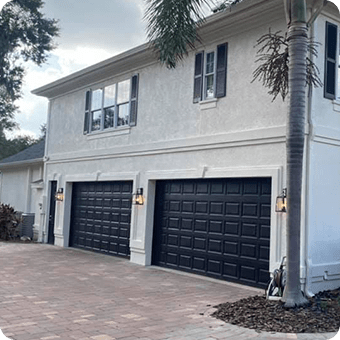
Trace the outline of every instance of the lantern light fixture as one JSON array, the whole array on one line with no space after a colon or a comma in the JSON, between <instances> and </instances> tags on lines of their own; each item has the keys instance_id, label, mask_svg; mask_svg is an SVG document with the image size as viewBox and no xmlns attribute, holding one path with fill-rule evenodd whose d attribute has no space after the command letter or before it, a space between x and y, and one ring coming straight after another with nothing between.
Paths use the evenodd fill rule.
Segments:
<instances>
[{"instance_id":1,"label":"lantern light fixture","mask_svg":"<svg viewBox=\"0 0 340 340\"><path fill-rule=\"evenodd\" d=\"M132 203L135 205L143 205L144 203L143 188L138 188L136 192L135 194L134 192L132 199Z\"/></svg>"},{"instance_id":2,"label":"lantern light fixture","mask_svg":"<svg viewBox=\"0 0 340 340\"><path fill-rule=\"evenodd\" d=\"M59 188L56 193L55 196L56 201L63 201L64 199L64 197L63 188Z\"/></svg>"},{"instance_id":3,"label":"lantern light fixture","mask_svg":"<svg viewBox=\"0 0 340 340\"><path fill-rule=\"evenodd\" d=\"M283 189L281 194L276 198L276 204L275 211L278 212L287 212L287 188Z\"/></svg>"}]
</instances>

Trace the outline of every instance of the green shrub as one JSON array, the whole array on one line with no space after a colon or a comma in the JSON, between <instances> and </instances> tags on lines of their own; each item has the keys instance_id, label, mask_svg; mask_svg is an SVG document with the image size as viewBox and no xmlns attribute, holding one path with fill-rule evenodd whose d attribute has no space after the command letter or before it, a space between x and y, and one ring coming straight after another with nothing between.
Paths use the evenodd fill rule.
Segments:
<instances>
[{"instance_id":1,"label":"green shrub","mask_svg":"<svg viewBox=\"0 0 340 340\"><path fill-rule=\"evenodd\" d=\"M19 229L18 227L20 220L19 214L14 210L14 208L9 205L4 204L0 203L0 239L5 240L13 239L19 237Z\"/></svg>"}]
</instances>

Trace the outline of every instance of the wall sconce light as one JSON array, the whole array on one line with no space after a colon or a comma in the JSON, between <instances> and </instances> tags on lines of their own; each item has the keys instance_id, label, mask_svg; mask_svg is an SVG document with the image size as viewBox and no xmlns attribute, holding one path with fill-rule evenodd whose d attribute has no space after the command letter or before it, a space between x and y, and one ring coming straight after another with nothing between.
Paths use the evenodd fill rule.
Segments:
<instances>
[{"instance_id":1,"label":"wall sconce light","mask_svg":"<svg viewBox=\"0 0 340 340\"><path fill-rule=\"evenodd\" d=\"M56 193L55 196L56 201L63 201L64 199L63 188L59 188Z\"/></svg>"},{"instance_id":2,"label":"wall sconce light","mask_svg":"<svg viewBox=\"0 0 340 340\"><path fill-rule=\"evenodd\" d=\"M287 195L287 188L283 189L281 194L276 198L276 204L275 211L278 212L287 212L287 199L286 201Z\"/></svg>"},{"instance_id":3,"label":"wall sconce light","mask_svg":"<svg viewBox=\"0 0 340 340\"><path fill-rule=\"evenodd\" d=\"M132 196L132 204L137 205L142 205L144 204L143 189L144 188L138 188L136 194L135 192Z\"/></svg>"}]
</instances>

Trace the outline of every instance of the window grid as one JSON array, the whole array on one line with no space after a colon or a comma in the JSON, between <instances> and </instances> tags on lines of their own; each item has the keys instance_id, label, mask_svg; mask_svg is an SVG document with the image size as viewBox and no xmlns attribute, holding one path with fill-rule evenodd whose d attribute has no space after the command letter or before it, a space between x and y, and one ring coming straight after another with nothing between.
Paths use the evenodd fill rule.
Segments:
<instances>
[{"instance_id":1,"label":"window grid","mask_svg":"<svg viewBox=\"0 0 340 340\"><path fill-rule=\"evenodd\" d=\"M204 72L205 73L204 78L204 99L211 99L215 97L215 78L216 63L215 52L208 52L206 55L205 65Z\"/></svg>"},{"instance_id":2,"label":"window grid","mask_svg":"<svg viewBox=\"0 0 340 340\"><path fill-rule=\"evenodd\" d=\"M91 104L98 101L96 93L102 92L101 95L101 100L100 107L95 106L95 109L92 109L93 105L91 105L91 113L90 132L107 130L108 129L115 129L129 125L130 100L131 86L131 80L126 80L126 81L110 85L96 90L92 92L92 98L94 99ZM123 83L128 84L128 91L125 97L126 101L118 103L119 89L119 84ZM110 103L106 106L105 90L109 90L109 88L114 88L114 98L113 105ZM125 117L121 118L119 115L120 108L123 113L123 106L125 110Z\"/></svg>"}]
</instances>

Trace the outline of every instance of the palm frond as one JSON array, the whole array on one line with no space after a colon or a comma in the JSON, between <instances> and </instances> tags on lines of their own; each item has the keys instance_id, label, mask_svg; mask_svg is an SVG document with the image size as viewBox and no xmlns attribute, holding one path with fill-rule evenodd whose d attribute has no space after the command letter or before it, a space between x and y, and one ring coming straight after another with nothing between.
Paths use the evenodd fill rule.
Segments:
<instances>
[{"instance_id":1,"label":"palm frond","mask_svg":"<svg viewBox=\"0 0 340 340\"><path fill-rule=\"evenodd\" d=\"M208 4L209 0L146 0L147 4L147 9L144 17L148 23L147 28L147 34L149 40L159 52L159 59L170 68L174 68L179 60L181 60L187 53L187 47L193 48L195 42L198 38L196 28L197 23L202 23L204 20L202 9L202 4Z\"/></svg>"},{"instance_id":2,"label":"palm frond","mask_svg":"<svg viewBox=\"0 0 340 340\"><path fill-rule=\"evenodd\" d=\"M269 89L268 94L273 96L273 102L280 93L283 100L285 100L289 90L289 83L288 79L289 67L289 59L287 35L288 34L282 35L280 31L273 33L269 30L269 33L264 35L258 39L256 46L261 46L257 53L258 57L255 62L260 64L253 73L253 82L257 79L262 82L263 86ZM323 86L322 82L319 77L319 70L312 60L307 56L306 63L306 85L317 87ZM308 50L313 56L317 57L317 46L321 45L309 38L308 46Z\"/></svg>"}]
</instances>

